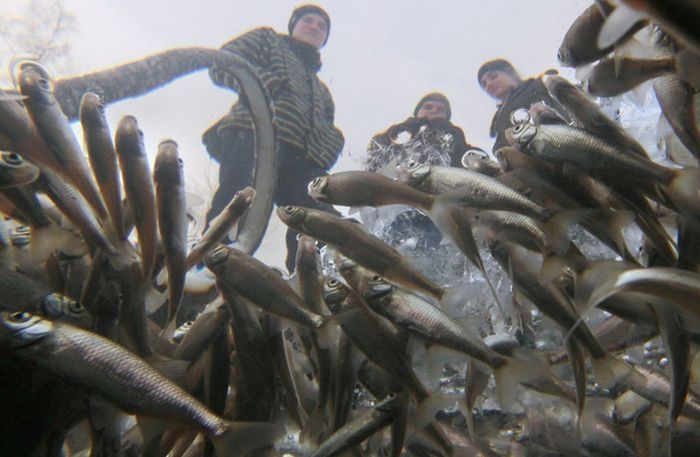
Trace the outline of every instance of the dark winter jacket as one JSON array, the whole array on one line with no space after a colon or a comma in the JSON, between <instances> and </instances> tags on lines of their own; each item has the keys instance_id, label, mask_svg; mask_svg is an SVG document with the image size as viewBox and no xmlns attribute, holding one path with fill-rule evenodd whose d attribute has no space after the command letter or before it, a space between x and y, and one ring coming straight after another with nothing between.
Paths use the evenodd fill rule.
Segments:
<instances>
[{"instance_id":1,"label":"dark winter jacket","mask_svg":"<svg viewBox=\"0 0 700 457\"><path fill-rule=\"evenodd\" d=\"M411 117L402 122L394 125L385 131L373 137L368 148L365 163L365 170L376 171L388 165L398 165L412 159L422 163L449 166L461 166L461 159L465 151L472 149L482 150L467 143L462 129L443 119L430 119Z\"/></svg>"},{"instance_id":2,"label":"dark winter jacket","mask_svg":"<svg viewBox=\"0 0 700 457\"><path fill-rule=\"evenodd\" d=\"M345 142L341 131L333 125L335 108L330 92L317 76L321 63L318 50L287 35L277 33L269 28L258 28L236 38L224 45L221 49L237 54L252 64L260 75L274 103L276 128L279 141L304 150L308 158L325 169L329 169L336 161ZM203 139L211 155L217 158L222 153L218 140L221 129L234 128L253 129L251 114L244 102L239 100L232 108L230 112L205 132ZM216 68L212 68L210 74L216 84Z\"/></svg>"},{"instance_id":3,"label":"dark winter jacket","mask_svg":"<svg viewBox=\"0 0 700 457\"><path fill-rule=\"evenodd\" d=\"M510 93L508 97L499 107L492 120L490 130L490 137L497 137L492 151L507 145L504 133L509 128L513 126L510 119L512 113L521 108L529 110L532 105L538 102L543 102L549 107L554 109L557 113L561 115L562 119L547 118L542 120L543 123L555 123L568 121L566 112L557 101L552 98L540 78L532 78L523 82Z\"/></svg>"}]
</instances>

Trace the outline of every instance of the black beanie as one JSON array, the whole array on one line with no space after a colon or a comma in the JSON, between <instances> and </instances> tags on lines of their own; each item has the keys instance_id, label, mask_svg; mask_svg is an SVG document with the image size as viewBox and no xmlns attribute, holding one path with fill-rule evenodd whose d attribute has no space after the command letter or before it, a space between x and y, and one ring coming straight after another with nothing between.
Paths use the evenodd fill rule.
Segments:
<instances>
[{"instance_id":1,"label":"black beanie","mask_svg":"<svg viewBox=\"0 0 700 457\"><path fill-rule=\"evenodd\" d=\"M294 9L288 23L288 31L289 35L291 35L296 24L304 15L309 14L316 14L322 17L326 22L328 28L327 33L326 39L323 44L324 46L327 42L330 34L330 29L331 25L330 18L324 9L318 6L310 4L306 4L298 7Z\"/></svg>"},{"instance_id":2,"label":"black beanie","mask_svg":"<svg viewBox=\"0 0 700 457\"><path fill-rule=\"evenodd\" d=\"M433 92L426 95L421 99L415 107L413 114L414 118L418 113L423 104L429 101L433 101L443 103L446 107L447 120L450 120L451 116L451 107L447 97L442 94L437 92Z\"/></svg>"},{"instance_id":3,"label":"black beanie","mask_svg":"<svg viewBox=\"0 0 700 457\"><path fill-rule=\"evenodd\" d=\"M478 81L481 86L481 80L484 74L490 71L501 71L511 76L517 80L515 81L520 81L521 79L518 73L512 65L511 63L504 59L495 59L485 63L479 68L478 73Z\"/></svg>"}]
</instances>

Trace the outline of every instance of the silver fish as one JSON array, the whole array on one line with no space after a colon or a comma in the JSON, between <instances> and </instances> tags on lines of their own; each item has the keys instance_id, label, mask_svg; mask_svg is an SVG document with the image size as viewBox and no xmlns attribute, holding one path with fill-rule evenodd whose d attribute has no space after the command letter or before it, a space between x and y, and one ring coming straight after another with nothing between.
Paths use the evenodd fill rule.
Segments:
<instances>
[{"instance_id":1,"label":"silver fish","mask_svg":"<svg viewBox=\"0 0 700 457\"><path fill-rule=\"evenodd\" d=\"M229 455L233 452L242 452L270 444L280 435L280 427L268 424L253 424L229 422L213 414L199 402L138 357L113 342L91 332L66 324L51 321L26 313L12 313L2 312L0 316L0 341L18 357L28 359L58 376L112 401L125 411L183 424L205 432L213 441L219 456Z\"/></svg>"},{"instance_id":2,"label":"silver fish","mask_svg":"<svg viewBox=\"0 0 700 457\"><path fill-rule=\"evenodd\" d=\"M158 224L168 275L168 291L169 295L168 320L174 318L184 293L184 285L186 270L185 260L187 245L187 214L183 165L178 153L177 144L171 140L164 140L159 145L155 161L153 177L155 184Z\"/></svg>"}]
</instances>

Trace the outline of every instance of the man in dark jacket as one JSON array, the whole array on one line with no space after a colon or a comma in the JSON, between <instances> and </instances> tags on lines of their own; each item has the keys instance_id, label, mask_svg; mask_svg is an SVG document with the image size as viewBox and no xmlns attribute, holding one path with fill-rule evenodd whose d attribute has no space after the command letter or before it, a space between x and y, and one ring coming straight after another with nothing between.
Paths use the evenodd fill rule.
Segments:
<instances>
[{"instance_id":1,"label":"man in dark jacket","mask_svg":"<svg viewBox=\"0 0 700 457\"><path fill-rule=\"evenodd\" d=\"M403 163L412 159L422 163L449 166L461 166L461 160L466 150L482 150L467 143L462 129L450 122L451 114L451 109L449 101L443 94L435 92L425 95L415 107L412 116L400 123L393 125L383 132L378 134L373 137L368 148L365 160L365 169L372 171L376 171Z\"/></svg>"},{"instance_id":2,"label":"man in dark jacket","mask_svg":"<svg viewBox=\"0 0 700 457\"><path fill-rule=\"evenodd\" d=\"M330 30L330 18L324 10L314 5L303 5L293 11L288 26L289 35L280 34L269 28L254 29L226 43L221 49L234 53L248 61L259 73L274 103L276 127L278 139L278 177L274 200L278 206L297 205L336 212L331 206L317 202L307 195L307 183L315 177L326 174L336 161L344 144L343 134L334 125L334 105L330 92L316 74L321 69L320 48L326 44ZM250 112L243 101L239 100L226 115L204 133L203 140L210 155L220 163L219 186L214 196L207 217L207 222L219 214L237 191L250 184L254 161L254 130ZM297 244L295 232L288 230L286 267L293 271ZM223 85L224 81L214 67L209 73L216 84Z\"/></svg>"},{"instance_id":3,"label":"man in dark jacket","mask_svg":"<svg viewBox=\"0 0 700 457\"><path fill-rule=\"evenodd\" d=\"M449 101L443 94L434 92L426 95L415 106L412 117L390 127L385 131L373 137L368 148L364 166L366 170L392 173L397 164L404 164L410 160L435 165L459 167L466 152L470 150L482 150L467 143L462 129L450 122L451 108ZM394 246L399 246L414 237L416 243L415 248L422 250L437 247L443 236L426 215L414 209L410 209L397 215L384 229L380 236Z\"/></svg>"},{"instance_id":4,"label":"man in dark jacket","mask_svg":"<svg viewBox=\"0 0 700 457\"><path fill-rule=\"evenodd\" d=\"M543 83L541 78L531 78L523 81L510 63L502 58L485 62L478 70L478 80L482 88L492 97L501 101L491 123L490 136L496 138L493 151L507 145L504 133L506 129L512 127L526 110L530 115L537 116L539 123L566 123L570 121L561 105L552 98Z\"/></svg>"}]
</instances>

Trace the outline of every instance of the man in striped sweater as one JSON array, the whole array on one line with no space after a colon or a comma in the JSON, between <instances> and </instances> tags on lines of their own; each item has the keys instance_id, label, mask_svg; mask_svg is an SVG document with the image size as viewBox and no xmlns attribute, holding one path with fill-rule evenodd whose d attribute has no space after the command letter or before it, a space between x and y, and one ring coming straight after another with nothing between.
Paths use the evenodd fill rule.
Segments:
<instances>
[{"instance_id":1,"label":"man in striped sweater","mask_svg":"<svg viewBox=\"0 0 700 457\"><path fill-rule=\"evenodd\" d=\"M278 140L278 180L274 198L276 206L297 205L336 212L331 206L317 202L307 195L307 184L312 178L326 174L336 161L344 144L343 134L333 125L335 108L329 89L318 79L317 72L321 69L320 49L326 44L330 29L330 18L324 10L314 5L303 5L293 11L288 26L289 35L280 34L269 28L258 28L244 34L225 44L222 49L236 54L245 59L257 69L274 102ZM219 186L213 198L207 221L218 215L237 191L250 184L254 159L254 136L251 115L247 107L239 100L226 115L204 133L203 139L209 154L220 163ZM289 272L293 270L297 244L295 232L287 230L287 265ZM215 83L221 85L215 67L210 73Z\"/></svg>"}]
</instances>

